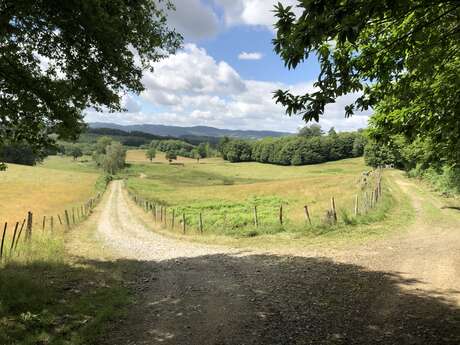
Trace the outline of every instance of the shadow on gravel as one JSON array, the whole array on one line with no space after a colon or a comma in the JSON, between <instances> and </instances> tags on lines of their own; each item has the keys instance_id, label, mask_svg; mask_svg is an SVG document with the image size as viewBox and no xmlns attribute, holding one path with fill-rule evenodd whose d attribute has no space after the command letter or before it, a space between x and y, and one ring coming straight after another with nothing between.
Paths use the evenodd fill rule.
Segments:
<instances>
[{"instance_id":1,"label":"shadow on gravel","mask_svg":"<svg viewBox=\"0 0 460 345\"><path fill-rule=\"evenodd\" d=\"M111 262L81 260L73 266L44 264L36 268L26 265L0 269L0 322L1 344L105 344L118 345L141 344L176 344L180 345L235 344L454 344L460 344L460 309L439 293L410 292L401 287L413 285L417 281L404 279L398 274L369 271L359 266L337 263L327 259L315 258L300 258L266 255L242 255L236 256L219 254L158 262L123 260ZM127 308L122 307L134 296L136 302ZM126 308L125 314L118 313Z\"/></svg>"},{"instance_id":2,"label":"shadow on gravel","mask_svg":"<svg viewBox=\"0 0 460 345\"><path fill-rule=\"evenodd\" d=\"M370 271L355 265L336 263L328 259L291 257L264 255L211 255L159 262L119 261L115 263L92 262L105 271L115 265L126 273L125 282L137 295L137 303L131 308L127 318L112 326L110 338L106 344L188 344L192 345L219 344L436 344L460 344L460 309L439 293L424 293L419 290L406 291L402 286L410 286L418 282L402 278L399 274Z\"/></svg>"}]
</instances>

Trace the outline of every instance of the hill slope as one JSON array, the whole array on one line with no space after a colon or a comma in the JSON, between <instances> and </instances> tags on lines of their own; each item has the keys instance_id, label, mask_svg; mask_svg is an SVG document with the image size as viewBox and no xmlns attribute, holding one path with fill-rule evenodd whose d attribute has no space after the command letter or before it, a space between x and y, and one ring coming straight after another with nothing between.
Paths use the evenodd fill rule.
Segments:
<instances>
[{"instance_id":1,"label":"hill slope","mask_svg":"<svg viewBox=\"0 0 460 345\"><path fill-rule=\"evenodd\" d=\"M213 137L221 137L225 136L244 139L258 139L266 137L277 137L289 135L293 133L272 131L238 130L221 129L212 127L204 126L183 127L177 126L157 125L151 124L129 125L120 125L112 123L104 123L96 122L94 123L89 123L90 128L108 128L121 130L130 132L131 131L138 131L161 136L184 137L190 136Z\"/></svg>"}]
</instances>

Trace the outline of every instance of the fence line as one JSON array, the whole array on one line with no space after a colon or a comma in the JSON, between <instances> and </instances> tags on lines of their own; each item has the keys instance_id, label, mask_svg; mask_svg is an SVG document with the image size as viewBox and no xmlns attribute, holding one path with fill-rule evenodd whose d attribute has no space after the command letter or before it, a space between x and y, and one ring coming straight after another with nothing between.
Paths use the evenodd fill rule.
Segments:
<instances>
[{"instance_id":1,"label":"fence line","mask_svg":"<svg viewBox=\"0 0 460 345\"><path fill-rule=\"evenodd\" d=\"M28 211L26 218L24 218L20 227L19 226L20 222L16 222L9 247L6 242L7 241L8 223L5 221L3 231L1 234L0 251L0 263L15 252L19 254L18 249L18 245L20 242L23 231L25 232L23 243L31 242L35 230L41 230L44 234L48 229L52 236L55 232L55 228L54 215L49 216L45 215L41 219L41 223L36 216L35 218L31 211ZM72 229L72 227L81 223L89 217L100 200L104 192L99 192L96 196L92 197L82 204L76 207L76 213L75 211L75 207L72 208L72 216L70 216L69 209L65 209L62 214L60 212L56 215L62 230L68 231ZM34 223L34 219L37 219L38 223ZM8 255L5 254L8 250ZM64 219L65 223L61 220Z\"/></svg>"},{"instance_id":2,"label":"fence line","mask_svg":"<svg viewBox=\"0 0 460 345\"><path fill-rule=\"evenodd\" d=\"M349 206L350 213L357 217L365 215L377 206L383 195L382 182L382 174L381 169L378 169L371 174L368 172L360 193L356 194ZM167 206L161 203L156 203L145 199L128 189L128 194L134 202L146 212L151 213L154 222L162 227L174 230L177 211L177 208L171 208L170 217L168 221ZM206 214L203 209L195 211L196 221L196 229L193 225L195 222L189 217L187 217L186 211L182 211L181 219L179 221L184 234L190 230L189 225L198 233L203 234L207 228L205 222ZM340 206L333 195L330 200L330 208L326 210L324 217L319 216L320 224L329 225L334 225L338 223L338 219L337 210ZM258 205L252 206L252 211L248 204L248 210L247 219L252 218L253 227L257 228L260 227L264 220L261 215ZM277 220L277 224L282 227L288 222L287 216L282 203L273 212ZM305 220L305 225L311 226L313 225L310 205L303 205L303 212ZM225 211L221 216L224 225L227 221L227 215ZM187 207L177 207L182 210L187 209ZM369 178L373 179L373 183L369 183ZM253 212L251 217L250 212Z\"/></svg>"}]
</instances>

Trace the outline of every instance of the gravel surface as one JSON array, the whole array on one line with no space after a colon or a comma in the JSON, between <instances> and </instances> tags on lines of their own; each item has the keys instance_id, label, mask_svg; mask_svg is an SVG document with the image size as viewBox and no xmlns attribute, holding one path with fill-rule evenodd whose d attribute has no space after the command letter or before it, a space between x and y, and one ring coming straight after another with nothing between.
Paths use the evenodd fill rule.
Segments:
<instances>
[{"instance_id":1,"label":"gravel surface","mask_svg":"<svg viewBox=\"0 0 460 345\"><path fill-rule=\"evenodd\" d=\"M296 250L291 253L270 253L244 252L217 246L209 246L179 241L161 236L146 228L130 209L134 207L123 192L121 182L113 182L103 207L98 229L98 235L102 244L110 248L119 258L114 264L122 266L125 272L125 282L135 293L136 301L125 318L111 325L111 337L100 341L104 344L177 344L182 345L235 344L460 344L460 218L448 213L449 221L435 223L427 221L422 207L424 202L435 202L419 195L416 186L401 179L400 186L412 196L418 219L406 234L343 250L317 250L314 255Z\"/></svg>"},{"instance_id":2,"label":"gravel surface","mask_svg":"<svg viewBox=\"0 0 460 345\"><path fill-rule=\"evenodd\" d=\"M108 246L121 257L130 259L143 260L166 260L181 257L195 257L205 255L229 252L228 248L208 246L194 243L182 242L159 235L149 230L133 215L128 206L131 201L126 196L122 191L122 181L114 181L109 190L108 199L104 206L98 225L98 235L100 236L101 242Z\"/></svg>"}]
</instances>

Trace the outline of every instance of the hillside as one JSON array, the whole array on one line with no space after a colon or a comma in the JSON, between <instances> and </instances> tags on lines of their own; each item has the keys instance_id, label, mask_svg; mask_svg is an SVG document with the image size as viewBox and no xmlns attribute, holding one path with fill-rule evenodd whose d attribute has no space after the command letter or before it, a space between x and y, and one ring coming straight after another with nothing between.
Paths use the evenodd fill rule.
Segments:
<instances>
[{"instance_id":1,"label":"hillside","mask_svg":"<svg viewBox=\"0 0 460 345\"><path fill-rule=\"evenodd\" d=\"M292 135L292 133L272 131L240 130L221 129L212 127L204 126L183 127L177 126L158 125L150 124L128 125L120 125L112 123L104 123L96 122L94 123L89 123L90 128L108 128L121 130L129 132L136 131L161 136L168 136L181 138L182 137L222 137L226 136L234 138L247 139L258 139L268 137L278 137Z\"/></svg>"}]
</instances>

